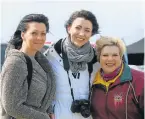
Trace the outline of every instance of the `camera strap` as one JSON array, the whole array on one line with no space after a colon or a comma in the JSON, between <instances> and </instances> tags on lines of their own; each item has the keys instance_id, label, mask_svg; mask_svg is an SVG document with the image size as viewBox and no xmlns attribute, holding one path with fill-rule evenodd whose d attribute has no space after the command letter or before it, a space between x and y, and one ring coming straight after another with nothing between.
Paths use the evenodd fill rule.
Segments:
<instances>
[{"instance_id":1,"label":"camera strap","mask_svg":"<svg viewBox=\"0 0 145 119\"><path fill-rule=\"evenodd\" d=\"M60 39L54 46L55 49L59 55L62 53L63 66L66 72L67 72L68 78L69 83L71 91L71 94L73 101L75 100L74 97L73 89L71 83L71 81L69 75L69 71L70 67L67 55L64 51L62 46L65 39L63 40L64 39ZM93 70L93 64L97 62L96 54L94 57L91 62L87 63L88 65L89 79L89 91L90 93L91 91L91 81L90 83L91 79L91 74ZM90 94L89 92L89 96L88 99L90 99ZM94 53L95 54L95 50Z\"/></svg>"}]
</instances>

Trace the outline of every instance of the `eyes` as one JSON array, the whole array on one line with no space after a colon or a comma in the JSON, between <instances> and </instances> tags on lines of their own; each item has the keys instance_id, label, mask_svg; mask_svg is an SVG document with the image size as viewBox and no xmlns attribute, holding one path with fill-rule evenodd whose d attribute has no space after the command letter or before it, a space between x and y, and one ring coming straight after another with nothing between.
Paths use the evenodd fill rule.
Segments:
<instances>
[{"instance_id":1,"label":"eyes","mask_svg":"<svg viewBox=\"0 0 145 119\"><path fill-rule=\"evenodd\" d=\"M120 55L118 54L112 54L111 56L114 57L118 57ZM104 54L101 56L105 57L109 57L110 55L108 54Z\"/></svg>"},{"instance_id":2,"label":"eyes","mask_svg":"<svg viewBox=\"0 0 145 119\"><path fill-rule=\"evenodd\" d=\"M87 33L90 33L92 31L88 28L86 28L83 30ZM79 26L74 27L78 30L82 30L82 28L83 27Z\"/></svg>"},{"instance_id":3,"label":"eyes","mask_svg":"<svg viewBox=\"0 0 145 119\"><path fill-rule=\"evenodd\" d=\"M46 36L46 33L44 32L40 33L35 31L31 33L33 36L38 36L40 34L42 36Z\"/></svg>"}]
</instances>

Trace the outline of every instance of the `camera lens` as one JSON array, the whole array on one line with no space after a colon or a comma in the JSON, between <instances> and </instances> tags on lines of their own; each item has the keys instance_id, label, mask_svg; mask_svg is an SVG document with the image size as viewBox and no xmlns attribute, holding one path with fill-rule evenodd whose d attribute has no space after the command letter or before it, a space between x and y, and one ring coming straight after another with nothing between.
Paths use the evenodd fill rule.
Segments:
<instances>
[{"instance_id":1,"label":"camera lens","mask_svg":"<svg viewBox=\"0 0 145 119\"><path fill-rule=\"evenodd\" d=\"M85 118L89 117L90 115L90 111L88 103L87 105L82 105L80 109L82 111L80 111L82 116Z\"/></svg>"},{"instance_id":2,"label":"camera lens","mask_svg":"<svg viewBox=\"0 0 145 119\"><path fill-rule=\"evenodd\" d=\"M90 115L89 101L84 99L80 100L77 100L73 101L71 107L71 111L74 113L81 113L81 114L84 118L88 118Z\"/></svg>"},{"instance_id":3,"label":"camera lens","mask_svg":"<svg viewBox=\"0 0 145 119\"><path fill-rule=\"evenodd\" d=\"M79 113L80 111L80 104L78 100L74 100L76 101L73 101L71 106L71 110L74 114L76 112Z\"/></svg>"},{"instance_id":4,"label":"camera lens","mask_svg":"<svg viewBox=\"0 0 145 119\"><path fill-rule=\"evenodd\" d=\"M84 109L81 113L81 114L84 118L88 118L90 115L90 110L86 109L85 111Z\"/></svg>"}]
</instances>

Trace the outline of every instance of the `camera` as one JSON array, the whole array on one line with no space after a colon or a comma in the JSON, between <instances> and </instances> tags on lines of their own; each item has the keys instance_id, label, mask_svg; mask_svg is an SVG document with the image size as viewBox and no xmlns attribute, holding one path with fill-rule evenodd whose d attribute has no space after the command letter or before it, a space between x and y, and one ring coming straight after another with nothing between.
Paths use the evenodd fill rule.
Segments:
<instances>
[{"instance_id":1,"label":"camera","mask_svg":"<svg viewBox=\"0 0 145 119\"><path fill-rule=\"evenodd\" d=\"M81 115L85 118L89 117L91 113L90 112L90 102L87 100L84 99L80 100L74 100L72 103L71 107L71 111L74 113L81 113Z\"/></svg>"}]
</instances>

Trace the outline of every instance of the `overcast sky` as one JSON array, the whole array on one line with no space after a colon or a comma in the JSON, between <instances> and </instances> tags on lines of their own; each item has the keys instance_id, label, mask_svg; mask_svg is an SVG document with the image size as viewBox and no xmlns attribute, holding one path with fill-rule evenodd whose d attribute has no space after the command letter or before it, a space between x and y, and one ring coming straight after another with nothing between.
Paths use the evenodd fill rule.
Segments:
<instances>
[{"instance_id":1,"label":"overcast sky","mask_svg":"<svg viewBox=\"0 0 145 119\"><path fill-rule=\"evenodd\" d=\"M66 1L50 1L46 0L40 1L36 0L26 1L18 0L20 1L16 1L10 0L12 1L3 0L1 6L1 28L0 30L1 34L0 36L1 42L7 42L13 34L16 29L17 26L22 17L28 14L33 13L42 13L49 17L50 25L50 31L53 33L48 35L47 40L48 41L55 41L59 39L60 38L65 37L66 33L64 26L65 21L68 19L72 12L76 11L77 10L84 9L92 11L96 16L97 19L100 26L100 34L102 35L106 35L119 37L124 39L126 44L128 45L139 40L144 37L145 26L144 21L145 23L145 16L144 12L145 2L141 1L142 0L128 1L119 1L111 0L107 1L103 0L103 1L99 0L90 2L90 1L70 1L72 2ZM95 41L98 37L98 35L95 35L91 40L91 41Z\"/></svg>"}]
</instances>

